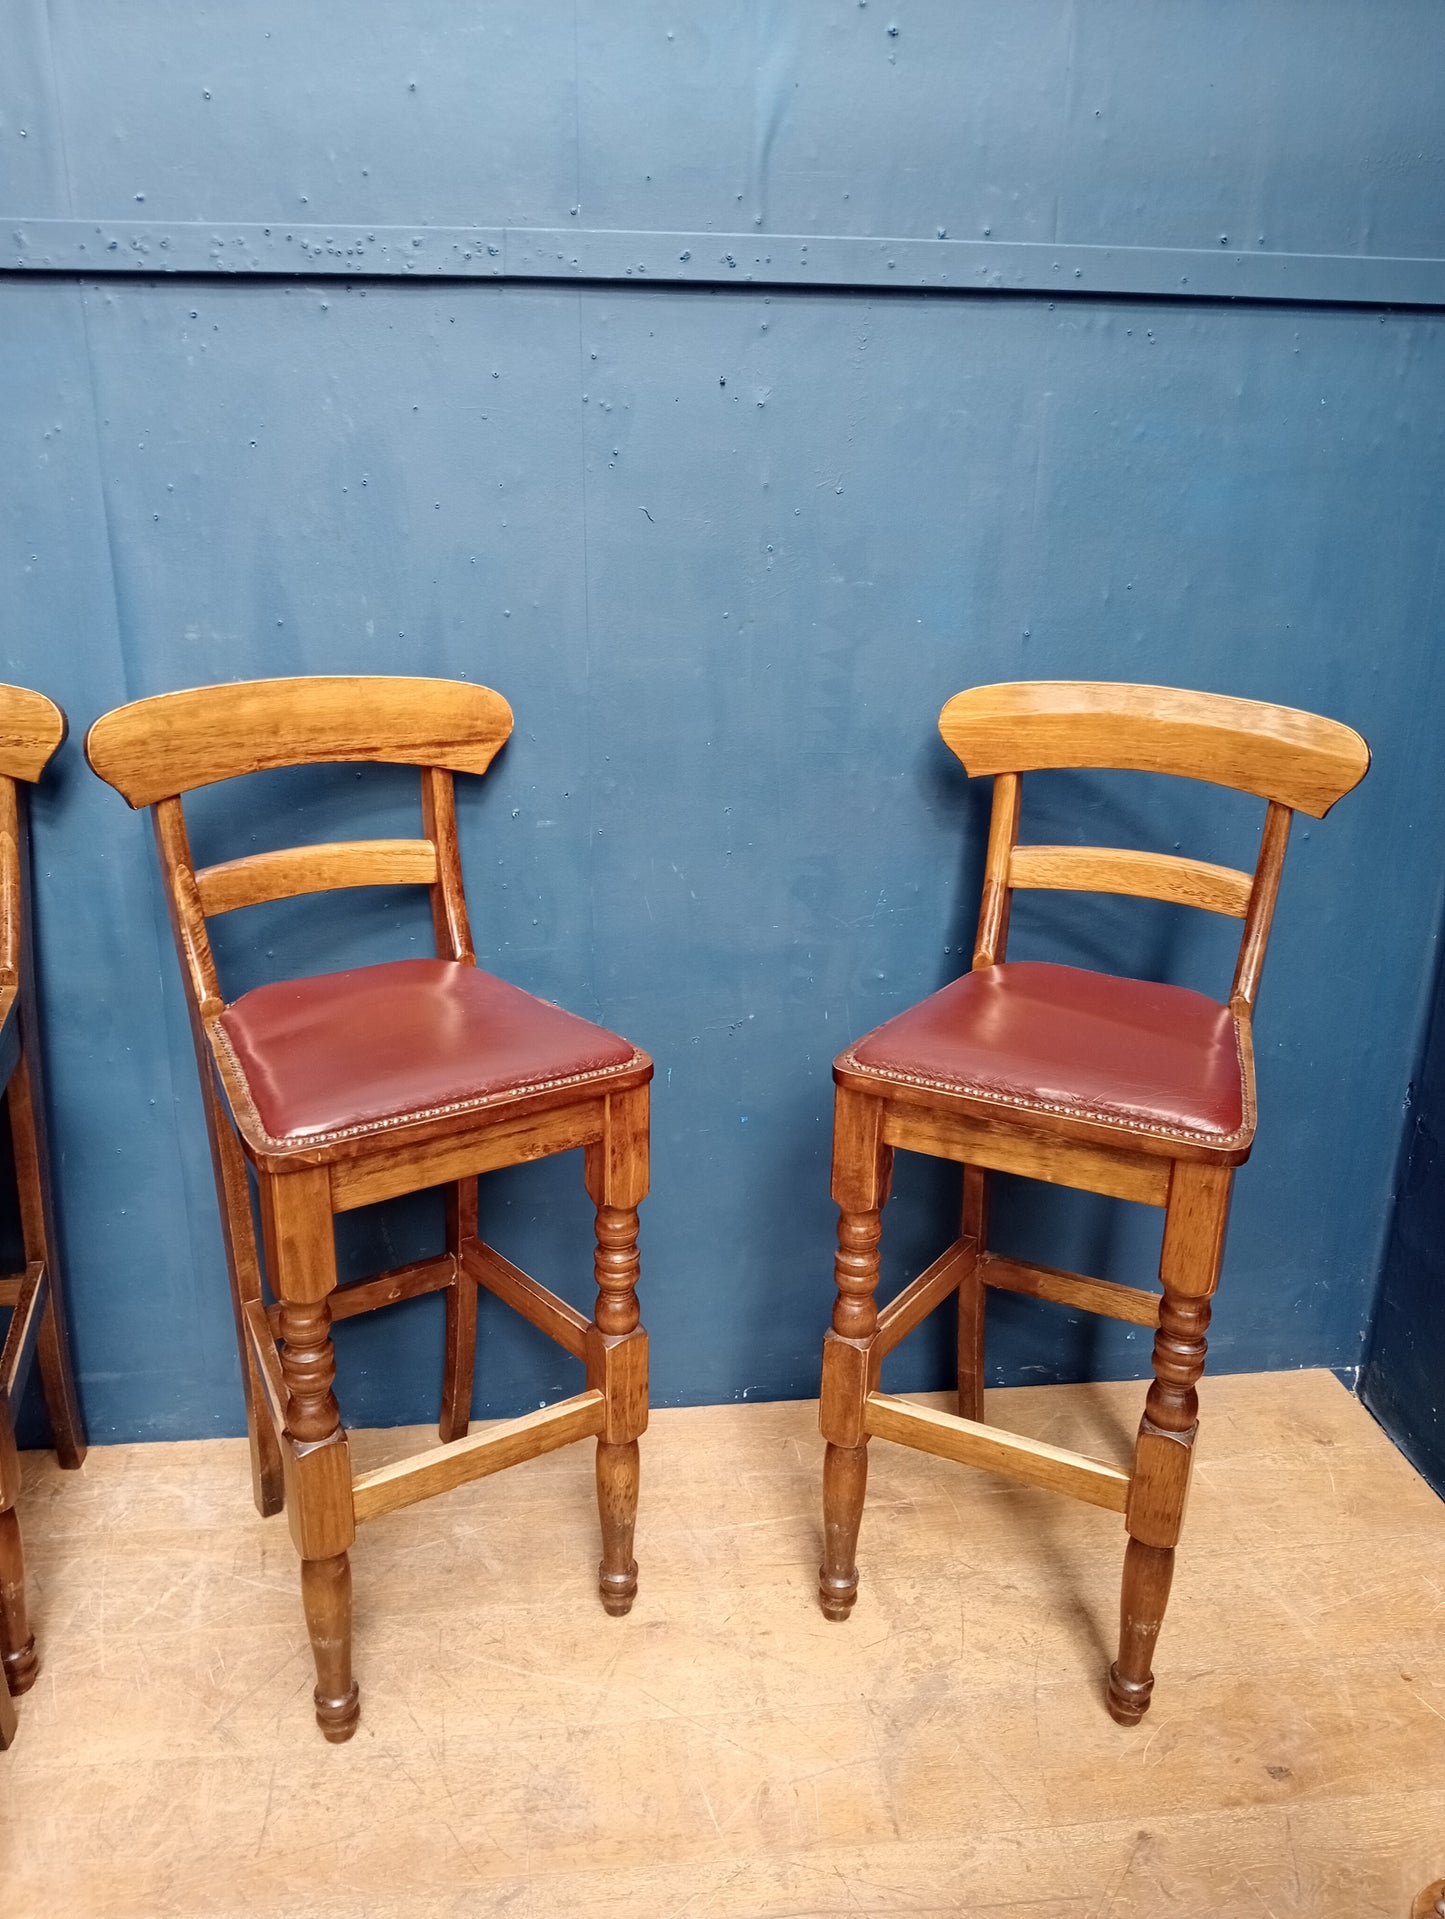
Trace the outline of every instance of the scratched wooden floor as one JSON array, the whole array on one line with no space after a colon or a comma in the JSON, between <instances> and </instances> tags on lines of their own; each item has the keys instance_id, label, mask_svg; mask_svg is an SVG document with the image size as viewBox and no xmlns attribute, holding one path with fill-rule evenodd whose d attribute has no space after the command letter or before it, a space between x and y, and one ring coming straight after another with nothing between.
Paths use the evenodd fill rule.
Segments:
<instances>
[{"instance_id":1,"label":"scratched wooden floor","mask_svg":"<svg viewBox=\"0 0 1445 1919\"><path fill-rule=\"evenodd\" d=\"M352 1745L329 1749L311 1723L309 1663L286 1524L255 1517L239 1442L96 1448L79 1478L31 1455L25 1513L44 1670L0 1770L0 1907L9 1919L203 1919L242 1914L314 1919L650 1919L882 1914L1080 1919L1406 1919L1412 1894L1445 1871L1445 1510L1332 1377L1317 1373L1207 1379L1198 1475L1151 1716L1134 1732L1114 1727L1100 1703L1122 1542L1118 1519L875 1442L860 1603L849 1624L828 1625L813 1604L820 1447L807 1403L659 1412L644 1443L641 1598L628 1620L607 1620L591 1592L595 1546L589 1449L577 1447L376 1523L354 1553L363 1724ZM1118 1457L1139 1410L1138 1386L1028 1389L989 1396L991 1418ZM425 1435L358 1435L365 1464Z\"/></svg>"}]
</instances>

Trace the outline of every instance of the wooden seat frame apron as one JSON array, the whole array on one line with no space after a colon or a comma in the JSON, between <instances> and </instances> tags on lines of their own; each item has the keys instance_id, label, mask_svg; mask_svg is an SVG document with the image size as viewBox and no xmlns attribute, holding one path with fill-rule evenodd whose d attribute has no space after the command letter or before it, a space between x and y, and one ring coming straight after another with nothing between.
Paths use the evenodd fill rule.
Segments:
<instances>
[{"instance_id":1,"label":"wooden seat frame apron","mask_svg":"<svg viewBox=\"0 0 1445 1919\"><path fill-rule=\"evenodd\" d=\"M21 1484L12 1413L36 1358L56 1455L63 1469L79 1469L88 1450L72 1373L51 1197L41 1069L35 1024L35 991L26 795L20 783L35 783L66 735L66 717L50 700L29 690L0 686L0 1081L4 1086L12 1140L25 1264L21 1272L0 1277L0 1310L9 1309L8 1325L0 1353L0 1654L6 1682L0 1686L0 1750L11 1745L18 1726L13 1698L33 1686L39 1666L28 1620L21 1535L16 1509Z\"/></svg>"},{"instance_id":2,"label":"wooden seat frame apron","mask_svg":"<svg viewBox=\"0 0 1445 1919\"><path fill-rule=\"evenodd\" d=\"M278 1146L261 1131L217 1023L225 1009L206 931L206 915L310 892L372 884L429 886L438 957L475 965L458 848L453 772L483 773L512 729L507 701L485 688L437 680L317 677L196 689L139 702L97 720L86 742L91 765L135 807L149 804L188 1001L222 1217L245 1390L255 1503L264 1515L285 1507L301 1562L303 1601L315 1659L317 1721L329 1741L348 1739L358 1719L358 1689L352 1678L350 1548L358 1523L593 1435L602 1539L599 1591L609 1614L626 1614L637 1589L632 1543L638 1492L638 1438L647 1423L647 1342L636 1307L638 1205L648 1190L648 1059L590 1085L552 1087L318 1147ZM306 846L194 868L180 796L196 787L268 767L363 760L420 767L424 838ZM431 1291L446 1292L445 1360L438 1448L354 1477L333 1386L332 1322ZM586 1187L596 1210L598 1304L590 1321L478 1238L477 1174L581 1147ZM586 1366L584 1392L469 1436L479 1286L504 1301ZM437 1184L446 1187L446 1252L337 1290L333 1215ZM245 1161L256 1170L267 1278L276 1303L264 1303Z\"/></svg>"},{"instance_id":3,"label":"wooden seat frame apron","mask_svg":"<svg viewBox=\"0 0 1445 1919\"><path fill-rule=\"evenodd\" d=\"M825 1615L845 1619L857 1596L856 1544L865 1496L868 1440L877 1436L1123 1513L1127 1532L1118 1659L1110 1670L1107 1705L1119 1724L1135 1724L1150 1704L1152 1664L1185 1511L1212 1299L1219 1275L1233 1175L1251 1144L1224 1151L1055 1114L1023 1114L922 1086L892 1085L837 1065L832 1196L840 1208L835 1307L823 1361L825 1551L818 1590ZM1321 818L1368 770L1368 747L1350 728L1291 709L1165 688L1042 681L980 688L959 695L942 710L940 732L971 773L995 779L974 970L1004 962L1012 890L1018 886L1124 894L1191 904L1244 921L1229 1005L1238 1027L1247 1131L1254 1129L1251 1023L1293 810ZM1156 1328L1149 1392L1130 1471L983 1424L984 1297L989 1286ZM1268 801L1254 875L1171 855L1086 847L1017 845L1022 772L1068 767L1133 769L1192 777L1252 793ZM987 1250L987 1173L996 1169L1164 1208L1161 1294L1004 1258ZM963 1163L961 1236L881 1312L875 1304L882 1216L899 1147ZM958 1294L958 1416L923 1407L879 1391L881 1360L950 1293Z\"/></svg>"}]
</instances>

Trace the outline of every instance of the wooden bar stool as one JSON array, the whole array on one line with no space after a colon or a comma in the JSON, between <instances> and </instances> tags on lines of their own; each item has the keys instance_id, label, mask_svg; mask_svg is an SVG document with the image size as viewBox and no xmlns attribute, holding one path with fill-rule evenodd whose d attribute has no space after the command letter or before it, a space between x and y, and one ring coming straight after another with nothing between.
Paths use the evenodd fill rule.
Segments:
<instances>
[{"instance_id":1,"label":"wooden bar stool","mask_svg":"<svg viewBox=\"0 0 1445 1919\"><path fill-rule=\"evenodd\" d=\"M32 1687L39 1667L28 1621L21 1536L15 1506L21 1489L12 1410L24 1388L32 1360L38 1356L42 1391L60 1466L73 1470L83 1463L87 1446L72 1373L51 1197L40 1059L37 1041L26 797L19 782L35 783L66 735L66 717L52 701L30 690L0 685L0 1071L10 1123L25 1263L23 1272L0 1278L0 1308L9 1308L8 1328L0 1354L0 1653L6 1684L0 1687L0 1750L12 1744L17 1722L12 1697Z\"/></svg>"},{"instance_id":2,"label":"wooden bar stool","mask_svg":"<svg viewBox=\"0 0 1445 1919\"><path fill-rule=\"evenodd\" d=\"M150 806L191 1016L222 1216L245 1386L256 1504L264 1514L286 1507L301 1562L302 1595L317 1669L316 1718L328 1741L349 1739L359 1718L352 1674L349 1549L358 1523L588 1436L594 1436L602 1539L600 1595L609 1614L627 1613L637 1588L632 1543L638 1488L638 1438L647 1421L647 1346L637 1311L637 1208L648 1187L648 1058L629 1043L477 969L462 885L452 775L484 772L512 729L512 712L500 694L477 686L414 678L301 678L226 685L167 694L114 710L93 725L85 747L92 767L135 807ZM316 762L412 763L421 769L423 838L299 847L194 867L180 795L252 771ZM207 916L309 892L403 882L429 886L438 955L255 988L228 1005L221 995L207 935ZM332 1321L438 1289L446 1292L446 1352L438 1449L353 1477L333 1386ZM596 1218L598 1307L589 1321L478 1238L476 1175L580 1146ZM586 1365L586 1390L559 1403L469 1437L478 1285L502 1299ZM338 1291L332 1215L438 1184L447 1191L447 1251ZM256 1172L265 1255L257 1258L246 1161ZM276 1303L263 1302L262 1267Z\"/></svg>"},{"instance_id":3,"label":"wooden bar stool","mask_svg":"<svg viewBox=\"0 0 1445 1919\"><path fill-rule=\"evenodd\" d=\"M1136 1723L1150 1704L1152 1655L1165 1608L1185 1506L1212 1295L1218 1279L1233 1172L1248 1156L1256 1126L1251 1021L1293 810L1321 817L1366 774L1369 749L1349 728L1299 710L1150 686L1042 682L981 687L954 697L940 715L941 734L971 774L995 776L982 903L972 971L848 1048L838 1059L832 1193L840 1208L837 1297L823 1364L825 1550L819 1597L828 1618L845 1619L857 1596L856 1543L865 1495L868 1439L875 1436L1061 1492L1124 1515L1127 1530L1119 1655L1109 1674L1108 1708L1120 1724ZM1157 1328L1150 1386L1130 1472L983 1424L984 1291L990 1286ZM1170 855L1111 849L1017 845L1021 774L1043 768L1118 768L1190 776L1268 800L1255 874ZM1185 903L1243 920L1243 938L1227 1004L1190 991L1051 964L1004 961L1011 895L1018 886L1113 893ZM1000 1257L986 1250L987 1171L1002 1170L1164 1208L1162 1295ZM956 1161L964 1166L961 1237L880 1313L876 1304L881 1216L898 1147ZM942 1300L958 1293L958 1417L880 1392L881 1359Z\"/></svg>"}]
</instances>

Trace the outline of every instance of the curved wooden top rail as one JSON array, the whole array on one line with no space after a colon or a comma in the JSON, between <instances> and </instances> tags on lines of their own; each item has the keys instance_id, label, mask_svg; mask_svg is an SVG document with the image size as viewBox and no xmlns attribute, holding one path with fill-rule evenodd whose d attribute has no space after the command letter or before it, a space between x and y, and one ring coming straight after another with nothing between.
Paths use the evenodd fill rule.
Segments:
<instances>
[{"instance_id":1,"label":"curved wooden top rail","mask_svg":"<svg viewBox=\"0 0 1445 1919\"><path fill-rule=\"evenodd\" d=\"M1038 681L982 686L955 695L944 707L939 722L943 738L972 775L1018 773L1047 768L1112 768L1165 773L1229 786L1320 818L1362 779L1370 763L1369 747L1351 727L1296 709L1232 697L1154 686L1098 682Z\"/></svg>"},{"instance_id":2,"label":"curved wooden top rail","mask_svg":"<svg viewBox=\"0 0 1445 1919\"><path fill-rule=\"evenodd\" d=\"M64 712L46 696L25 688L0 684L0 776L33 782L39 779L45 767L66 736L68 723Z\"/></svg>"},{"instance_id":3,"label":"curved wooden top rail","mask_svg":"<svg viewBox=\"0 0 1445 1919\"><path fill-rule=\"evenodd\" d=\"M318 762L387 762L483 774L512 729L513 715L504 697L486 687L440 679L373 676L319 676L246 682L191 689L153 697L110 711L91 726L84 749L92 769L137 808L254 771Z\"/></svg>"}]
</instances>

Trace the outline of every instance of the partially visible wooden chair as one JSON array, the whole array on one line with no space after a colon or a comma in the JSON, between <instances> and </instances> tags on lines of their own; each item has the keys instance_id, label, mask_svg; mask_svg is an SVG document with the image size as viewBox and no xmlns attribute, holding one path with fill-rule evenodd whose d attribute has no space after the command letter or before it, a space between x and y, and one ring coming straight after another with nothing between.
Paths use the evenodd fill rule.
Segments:
<instances>
[{"instance_id":1,"label":"partially visible wooden chair","mask_svg":"<svg viewBox=\"0 0 1445 1919\"><path fill-rule=\"evenodd\" d=\"M1151 686L1042 682L981 687L955 696L942 711L941 734L972 775L995 776L982 903L972 971L854 1044L838 1058L832 1193L840 1208L836 1304L823 1362L825 1552L819 1598L828 1618L845 1619L857 1595L856 1544L865 1495L868 1440L876 1436L1062 1492L1123 1515L1127 1532L1118 1659L1109 1673L1108 1710L1122 1725L1137 1722L1150 1704L1152 1656L1167 1600L1197 1430L1197 1396L1235 1166L1247 1159L1256 1126L1251 1021L1293 810L1321 817L1366 774L1369 749L1350 728L1294 709ZM983 1297L990 1286L1157 1328L1150 1386L1130 1472L983 1424ZM1021 774L1044 768L1120 768L1194 777L1268 800L1254 875L1182 857L1113 849L1018 845ZM1180 902L1243 920L1243 939L1227 1004L1181 988L1005 957L1011 895L1017 887L1123 894ZM1005 1258L987 1250L987 1172L994 1169L1163 1207L1162 1295ZM898 1147L962 1163L961 1237L880 1313L876 1304L881 1216ZM958 1417L880 1392L880 1362L939 1302L958 1293Z\"/></svg>"},{"instance_id":2,"label":"partially visible wooden chair","mask_svg":"<svg viewBox=\"0 0 1445 1919\"><path fill-rule=\"evenodd\" d=\"M9 1308L8 1330L0 1354L0 1652L6 1683L0 1687L0 1750L11 1744L18 1724L12 1698L33 1686L39 1666L28 1621L21 1535L15 1507L21 1485L12 1412L38 1353L42 1388L57 1458L66 1470L80 1467L87 1449L73 1378L50 1189L40 1058L37 1044L26 797L21 783L35 783L66 735L66 717L52 701L30 690L0 685L0 1084L4 1087L12 1140L25 1264L23 1272L0 1278L0 1308Z\"/></svg>"},{"instance_id":3,"label":"partially visible wooden chair","mask_svg":"<svg viewBox=\"0 0 1445 1919\"><path fill-rule=\"evenodd\" d=\"M484 772L512 729L512 713L501 695L476 685L410 678L299 678L207 687L140 701L98 719L86 740L90 765L135 807L150 806L188 1000L225 1234L245 1386L256 1502L264 1514L285 1504L302 1565L302 1595L317 1668L316 1720L332 1743L351 1737L360 1710L352 1672L349 1550L358 1523L584 1437L595 1436L602 1537L600 1595L609 1614L627 1613L637 1588L632 1543L638 1488L638 1438L647 1420L647 1342L637 1320L637 1208L647 1189L649 1059L628 1042L478 970L462 887L452 775ZM180 796L198 787L269 767L368 760L420 767L423 838L300 847L194 867ZM207 917L312 891L400 882L428 885L438 955L255 988L228 1005L221 995L207 933ZM353 1477L333 1386L332 1321L436 1289L446 1291L446 1352L438 1449ZM478 1238L476 1175L580 1146L596 1215L598 1304L590 1322ZM494 1293L586 1365L584 1392L469 1437L478 1286ZM447 1251L337 1292L333 1214L439 1184L447 1190ZM271 1306L264 1303L245 1162L256 1170Z\"/></svg>"}]
</instances>

